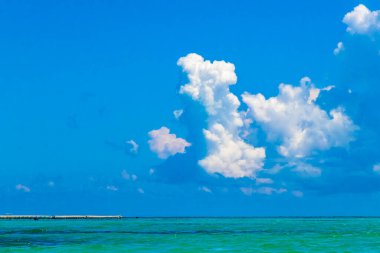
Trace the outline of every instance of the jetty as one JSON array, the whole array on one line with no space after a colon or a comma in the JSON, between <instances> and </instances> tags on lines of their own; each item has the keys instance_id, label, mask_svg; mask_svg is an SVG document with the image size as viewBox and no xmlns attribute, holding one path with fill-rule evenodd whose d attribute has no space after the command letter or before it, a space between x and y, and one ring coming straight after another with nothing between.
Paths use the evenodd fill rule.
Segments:
<instances>
[{"instance_id":1,"label":"jetty","mask_svg":"<svg viewBox=\"0 0 380 253\"><path fill-rule=\"evenodd\" d=\"M59 219L63 220L76 219L120 219L124 217L120 215L111 215L107 216L99 215L0 215L0 220L5 220L26 219L30 220L51 219Z\"/></svg>"}]
</instances>

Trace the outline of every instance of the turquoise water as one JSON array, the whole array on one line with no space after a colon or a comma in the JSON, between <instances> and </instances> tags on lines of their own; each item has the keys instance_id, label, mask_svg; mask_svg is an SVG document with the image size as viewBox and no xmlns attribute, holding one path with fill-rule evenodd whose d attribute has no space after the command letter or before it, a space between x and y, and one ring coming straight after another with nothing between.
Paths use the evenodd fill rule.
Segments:
<instances>
[{"instance_id":1,"label":"turquoise water","mask_svg":"<svg viewBox=\"0 0 380 253\"><path fill-rule=\"evenodd\" d=\"M380 218L375 218L141 218L137 219L105 220L6 220L0 221L0 252L159 252L273 252L380 252Z\"/></svg>"}]
</instances>

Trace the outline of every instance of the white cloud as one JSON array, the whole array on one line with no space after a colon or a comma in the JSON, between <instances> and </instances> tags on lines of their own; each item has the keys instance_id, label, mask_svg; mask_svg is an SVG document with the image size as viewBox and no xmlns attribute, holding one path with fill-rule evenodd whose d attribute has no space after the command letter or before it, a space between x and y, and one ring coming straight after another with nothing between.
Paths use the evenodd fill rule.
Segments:
<instances>
[{"instance_id":1,"label":"white cloud","mask_svg":"<svg viewBox=\"0 0 380 253\"><path fill-rule=\"evenodd\" d=\"M223 61L210 61L197 54L190 54L179 59L178 64L188 76L190 82L181 86L180 93L189 95L192 99L203 105L208 115L208 128L203 130L207 145L208 155L198 163L209 173L214 173L233 178L249 177L256 178L257 173L262 170L265 158L265 148L256 148L245 141L251 132L250 125L254 124L261 127L267 135L267 141L274 143L279 143L277 151L287 159L295 158L299 159L319 151L327 150L333 147L346 147L353 139L353 133L358 129L340 106L328 112L320 108L316 103L322 91L329 91L335 87L333 85L322 88L316 88L309 77L302 78L300 86L280 84L278 96L267 99L261 94L253 95L245 92L242 97L249 109L245 111L239 111L240 101L230 90L230 86L236 84L237 78L234 64ZM312 166L298 161L297 163L285 165L294 167L293 171L303 176L320 176L321 170ZM258 179L257 184L264 183L270 183L270 179L265 182ZM341 50L343 46L341 42L338 46ZM261 189L267 192L270 187ZM276 173L274 169L269 172Z\"/></svg>"},{"instance_id":2,"label":"white cloud","mask_svg":"<svg viewBox=\"0 0 380 253\"><path fill-rule=\"evenodd\" d=\"M175 110L174 109L173 114L176 120L177 119L178 120L182 115L184 111L183 109L177 109L179 110Z\"/></svg>"},{"instance_id":3,"label":"white cloud","mask_svg":"<svg viewBox=\"0 0 380 253\"><path fill-rule=\"evenodd\" d=\"M142 188L138 188L137 190L140 194L144 194L145 192Z\"/></svg>"},{"instance_id":4,"label":"white cloud","mask_svg":"<svg viewBox=\"0 0 380 253\"><path fill-rule=\"evenodd\" d=\"M328 113L315 104L321 90L330 90L334 86L330 86L316 91L313 85L308 85L311 79L301 79L301 86L297 87L280 83L278 96L267 99L262 94L252 95L248 93L243 94L243 100L248 106L249 114L253 119L254 123L260 125L267 135L269 141L280 141L281 143L278 150L281 155L292 158L301 158L306 156L317 150L326 150L335 147L343 147L353 140L353 133L357 128L340 107L332 110Z\"/></svg>"},{"instance_id":5,"label":"white cloud","mask_svg":"<svg viewBox=\"0 0 380 253\"><path fill-rule=\"evenodd\" d=\"M165 159L178 153L185 153L185 148L192 145L185 140L181 138L177 138L175 134L170 134L170 129L164 126L157 130L153 130L149 132L150 140L148 141L151 151L157 154L160 159Z\"/></svg>"},{"instance_id":6,"label":"white cloud","mask_svg":"<svg viewBox=\"0 0 380 253\"><path fill-rule=\"evenodd\" d=\"M334 52L333 50L334 55L338 55L340 53L345 49L343 43L344 42L339 42L338 41L337 46L334 50Z\"/></svg>"},{"instance_id":7,"label":"white cloud","mask_svg":"<svg viewBox=\"0 0 380 253\"><path fill-rule=\"evenodd\" d=\"M267 195L272 195L275 191L276 193L276 189L271 187L260 187L262 188L258 188L255 192L260 194Z\"/></svg>"},{"instance_id":8,"label":"white cloud","mask_svg":"<svg viewBox=\"0 0 380 253\"><path fill-rule=\"evenodd\" d=\"M237 78L234 65L223 61L215 61L211 62L205 59L201 56L193 53L179 59L178 63L188 75L189 83L181 86L180 93L189 95L194 100L202 104L205 108L208 115L208 129L204 129L204 135L207 141L208 149L208 155L198 163L209 173L219 173L226 177L238 178L243 177L254 177L258 170L262 168L265 157L265 148L256 148L248 144L239 136L241 128L244 126L242 114L238 109L241 103L236 96L230 92L229 86L236 84Z\"/></svg>"},{"instance_id":9,"label":"white cloud","mask_svg":"<svg viewBox=\"0 0 380 253\"><path fill-rule=\"evenodd\" d=\"M112 191L118 191L118 188L116 186L112 185L108 185L106 188L107 190Z\"/></svg>"},{"instance_id":10,"label":"white cloud","mask_svg":"<svg viewBox=\"0 0 380 253\"><path fill-rule=\"evenodd\" d=\"M250 196L256 191L251 187L241 187L240 189L242 193L248 196Z\"/></svg>"},{"instance_id":11,"label":"white cloud","mask_svg":"<svg viewBox=\"0 0 380 253\"><path fill-rule=\"evenodd\" d=\"M137 176L134 174L130 174L125 170L124 169L121 173L122 178L124 178L126 180L131 180L135 181L137 180Z\"/></svg>"},{"instance_id":12,"label":"white cloud","mask_svg":"<svg viewBox=\"0 0 380 253\"><path fill-rule=\"evenodd\" d=\"M47 185L50 187L55 187L55 182L53 181L48 181Z\"/></svg>"},{"instance_id":13,"label":"white cloud","mask_svg":"<svg viewBox=\"0 0 380 253\"><path fill-rule=\"evenodd\" d=\"M15 186L16 190L25 192L29 192L31 191L29 187L22 184L18 184Z\"/></svg>"},{"instance_id":14,"label":"white cloud","mask_svg":"<svg viewBox=\"0 0 380 253\"><path fill-rule=\"evenodd\" d=\"M279 194L287 192L288 190L284 188L280 188L276 190L276 193L280 193Z\"/></svg>"},{"instance_id":15,"label":"white cloud","mask_svg":"<svg viewBox=\"0 0 380 253\"><path fill-rule=\"evenodd\" d=\"M376 164L375 164L372 169L374 169L372 170L376 173L379 173L380 175L380 163Z\"/></svg>"},{"instance_id":16,"label":"white cloud","mask_svg":"<svg viewBox=\"0 0 380 253\"><path fill-rule=\"evenodd\" d=\"M263 165L263 160L265 157L265 150L262 148L255 148L245 142L239 137L230 132L220 124L213 124L209 130L204 130L205 137L208 142L209 153L207 157L200 161L199 164L209 173L219 173L227 177L237 178L244 177L253 177L257 171L261 170Z\"/></svg>"},{"instance_id":17,"label":"white cloud","mask_svg":"<svg viewBox=\"0 0 380 253\"><path fill-rule=\"evenodd\" d=\"M271 195L274 193L281 194L287 192L287 189L283 188L275 189L277 188L269 187L260 187L256 189L255 189L251 187L241 187L240 189L244 195L250 196L256 193L257 194L267 195Z\"/></svg>"},{"instance_id":18,"label":"white cloud","mask_svg":"<svg viewBox=\"0 0 380 253\"><path fill-rule=\"evenodd\" d=\"M212 193L212 190L209 188L205 186L201 186L197 189L200 191L202 191L208 193Z\"/></svg>"},{"instance_id":19,"label":"white cloud","mask_svg":"<svg viewBox=\"0 0 380 253\"><path fill-rule=\"evenodd\" d=\"M130 153L135 155L136 153L137 155L139 146L134 140L130 140L125 143L129 144L131 146L129 150Z\"/></svg>"},{"instance_id":20,"label":"white cloud","mask_svg":"<svg viewBox=\"0 0 380 253\"><path fill-rule=\"evenodd\" d=\"M332 85L324 87L325 88L316 88L309 77L305 76L306 77L301 78L300 83L301 87L306 90L308 90L305 95L308 95L308 99L306 103L311 104L317 100L319 96L321 91L329 91L336 87Z\"/></svg>"},{"instance_id":21,"label":"white cloud","mask_svg":"<svg viewBox=\"0 0 380 253\"><path fill-rule=\"evenodd\" d=\"M303 87L311 86L313 85L310 77L306 76L305 76L301 78L300 81L300 85Z\"/></svg>"},{"instance_id":22,"label":"white cloud","mask_svg":"<svg viewBox=\"0 0 380 253\"><path fill-rule=\"evenodd\" d=\"M130 180L130 176L128 172L125 170L124 169L121 173L122 178L127 179L125 180Z\"/></svg>"},{"instance_id":23,"label":"white cloud","mask_svg":"<svg viewBox=\"0 0 380 253\"><path fill-rule=\"evenodd\" d=\"M287 192L287 189L283 188L275 189L277 188L269 187L262 187L258 188L256 192L260 194L268 195L272 195L274 193L281 194Z\"/></svg>"},{"instance_id":24,"label":"white cloud","mask_svg":"<svg viewBox=\"0 0 380 253\"><path fill-rule=\"evenodd\" d=\"M272 175L276 174L283 170L284 168L288 166L287 164L285 165L275 164L272 168L266 169L263 171L266 173Z\"/></svg>"},{"instance_id":25,"label":"white cloud","mask_svg":"<svg viewBox=\"0 0 380 253\"><path fill-rule=\"evenodd\" d=\"M269 178L257 178L255 179L256 183L257 184L273 184L273 180Z\"/></svg>"},{"instance_id":26,"label":"white cloud","mask_svg":"<svg viewBox=\"0 0 380 253\"><path fill-rule=\"evenodd\" d=\"M300 198L301 198L305 195L304 194L302 191L296 190L294 191L292 191L292 193L295 197Z\"/></svg>"},{"instance_id":27,"label":"white cloud","mask_svg":"<svg viewBox=\"0 0 380 253\"><path fill-rule=\"evenodd\" d=\"M292 165L296 166L291 170L297 173L299 175L303 177L319 177L321 174L321 169L318 168L306 163L298 162L300 163L294 164Z\"/></svg>"},{"instance_id":28,"label":"white cloud","mask_svg":"<svg viewBox=\"0 0 380 253\"><path fill-rule=\"evenodd\" d=\"M153 175L155 172L156 171L152 168L150 169L149 170L149 175Z\"/></svg>"},{"instance_id":29,"label":"white cloud","mask_svg":"<svg viewBox=\"0 0 380 253\"><path fill-rule=\"evenodd\" d=\"M380 31L380 10L372 11L368 9L365 5L360 4L354 8L354 10L346 14L343 19L343 23L344 23L348 26L346 30L352 34L370 34L374 32Z\"/></svg>"}]
</instances>

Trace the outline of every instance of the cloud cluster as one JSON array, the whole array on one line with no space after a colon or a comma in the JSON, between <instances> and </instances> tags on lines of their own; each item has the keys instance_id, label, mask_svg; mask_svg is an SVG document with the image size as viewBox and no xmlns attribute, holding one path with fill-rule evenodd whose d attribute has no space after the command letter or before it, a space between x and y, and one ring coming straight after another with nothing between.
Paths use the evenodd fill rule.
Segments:
<instances>
[{"instance_id":1,"label":"cloud cluster","mask_svg":"<svg viewBox=\"0 0 380 253\"><path fill-rule=\"evenodd\" d=\"M236 84L237 78L234 65L224 61L215 61L211 62L196 54L192 53L180 58L177 63L187 74L190 83L181 86L180 93L189 95L194 100L203 105L208 115L208 129L204 129L204 135L207 141L208 151L208 155L198 163L209 173L219 173L226 177L238 178L243 177L254 177L258 171L262 168L265 157L265 148L256 148L246 142L239 136L243 123L242 115L238 110L240 103L239 99L235 95L230 92L229 86Z\"/></svg>"},{"instance_id":2,"label":"cloud cluster","mask_svg":"<svg viewBox=\"0 0 380 253\"><path fill-rule=\"evenodd\" d=\"M347 26L347 31L352 34L370 34L374 32L380 32L380 10L372 11L368 9L364 4L360 4L351 11L344 16L343 21Z\"/></svg>"},{"instance_id":3,"label":"cloud cluster","mask_svg":"<svg viewBox=\"0 0 380 253\"><path fill-rule=\"evenodd\" d=\"M152 151L157 154L160 159L165 159L178 153L185 153L185 149L192 145L182 138L177 138L175 134L170 134L170 129L164 126L159 129L150 131L149 133L150 139L148 142L151 150Z\"/></svg>"},{"instance_id":4,"label":"cloud cluster","mask_svg":"<svg viewBox=\"0 0 380 253\"><path fill-rule=\"evenodd\" d=\"M285 157L294 158L301 158L309 155L316 150L326 150L335 147L344 147L353 140L353 133L357 128L341 108L335 108L328 113L315 104L321 90L330 90L332 86L321 89L316 89L309 85L310 79L301 79L301 86L294 86L280 83L278 96L266 99L262 94L253 95L245 92L242 96L249 109L248 113L252 118L254 123L260 126L265 131L269 141L279 141L278 152Z\"/></svg>"},{"instance_id":5,"label":"cloud cluster","mask_svg":"<svg viewBox=\"0 0 380 253\"><path fill-rule=\"evenodd\" d=\"M135 181L137 180L137 176L134 174L130 174L125 170L124 169L121 173L121 177L126 180L130 180Z\"/></svg>"}]
</instances>

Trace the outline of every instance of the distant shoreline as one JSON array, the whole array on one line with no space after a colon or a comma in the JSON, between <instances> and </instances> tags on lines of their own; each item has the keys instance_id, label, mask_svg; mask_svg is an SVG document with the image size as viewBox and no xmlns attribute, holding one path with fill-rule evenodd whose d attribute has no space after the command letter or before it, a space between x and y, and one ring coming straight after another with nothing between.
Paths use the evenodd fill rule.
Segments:
<instances>
[{"instance_id":1,"label":"distant shoreline","mask_svg":"<svg viewBox=\"0 0 380 253\"><path fill-rule=\"evenodd\" d=\"M63 220L72 219L119 219L123 218L123 216L117 215L111 215L107 216L99 215L0 215L0 220L4 220L25 219L33 220L48 219L65 219Z\"/></svg>"},{"instance_id":2,"label":"distant shoreline","mask_svg":"<svg viewBox=\"0 0 380 253\"><path fill-rule=\"evenodd\" d=\"M0 215L0 220L38 220L42 219L49 220L68 220L91 219L95 220L118 219L176 219L350 219L354 218L359 219L380 219L380 216L316 216L133 216L111 215Z\"/></svg>"}]
</instances>

